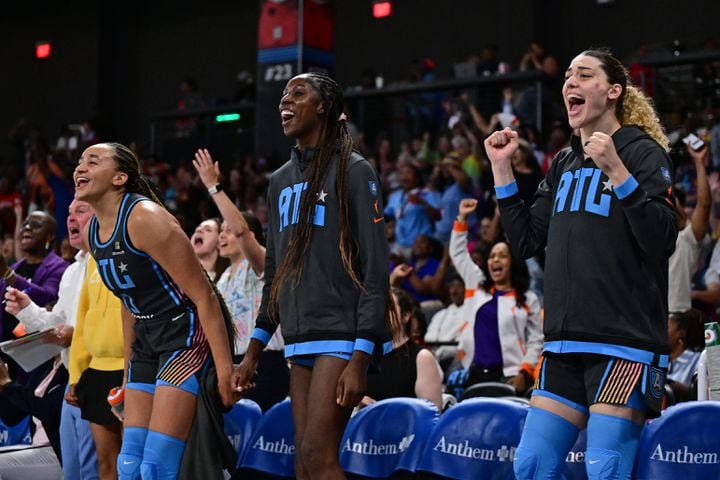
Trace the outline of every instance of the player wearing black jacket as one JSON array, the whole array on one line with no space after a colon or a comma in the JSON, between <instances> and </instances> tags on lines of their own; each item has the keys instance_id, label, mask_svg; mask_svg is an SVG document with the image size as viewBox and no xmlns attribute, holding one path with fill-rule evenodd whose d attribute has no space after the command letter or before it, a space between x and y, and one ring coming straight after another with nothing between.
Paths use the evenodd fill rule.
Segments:
<instances>
[{"instance_id":1,"label":"player wearing black jacket","mask_svg":"<svg viewBox=\"0 0 720 480\"><path fill-rule=\"evenodd\" d=\"M527 258L547 247L545 283L545 352L522 437L513 463L517 479L560 478L566 453L574 443L579 429L588 426L586 465L589 479L630 478L643 421L659 411L667 362L667 281L668 259L674 249L677 232L672 199L671 163L666 151L667 140L647 99L629 84L623 66L606 50L589 50L575 57L567 70L563 93L569 121L576 134L571 146L558 154L528 209L518 195L509 160L517 145L517 134L508 129L492 134L484 143L493 168L502 221L514 247Z\"/></svg>"},{"instance_id":2,"label":"player wearing black jacket","mask_svg":"<svg viewBox=\"0 0 720 480\"><path fill-rule=\"evenodd\" d=\"M378 179L371 165L355 151L346 125L342 92L331 77L309 72L292 78L284 90L279 107L284 134L298 139L289 161L272 175L268 197L270 213L263 298L254 333L240 367L240 385L249 389L260 351L272 332L280 324L291 366L290 392L295 430L295 475L300 480L315 478L345 479L338 457L340 440L352 408L358 404L366 388L368 366L372 355L391 348L389 328L385 325L389 286L387 247Z\"/></svg>"},{"instance_id":3,"label":"player wearing black jacket","mask_svg":"<svg viewBox=\"0 0 720 480\"><path fill-rule=\"evenodd\" d=\"M270 293L275 275L276 266L286 253L300 215L297 211L301 195L315 196L313 223L315 227L300 279L295 285L287 285L281 292L277 307L284 339L287 358L328 353L344 353L350 355L356 349L372 355L375 350L391 349L389 334L385 321L385 313L388 291L388 262L377 262L387 256L387 246L382 217L382 199L376 174L371 164L356 152L352 152L347 163L349 189L350 227L357 246L357 253L352 266L362 280L363 290L357 287L345 270L339 249L338 199L336 185L337 155L333 156L324 184L319 192L307 192L306 173L316 154L316 149L306 148L303 152L293 147L290 160L272 175L268 192L270 223L272 227L268 232L264 289L254 337L266 343L277 327L269 312Z\"/></svg>"}]
</instances>

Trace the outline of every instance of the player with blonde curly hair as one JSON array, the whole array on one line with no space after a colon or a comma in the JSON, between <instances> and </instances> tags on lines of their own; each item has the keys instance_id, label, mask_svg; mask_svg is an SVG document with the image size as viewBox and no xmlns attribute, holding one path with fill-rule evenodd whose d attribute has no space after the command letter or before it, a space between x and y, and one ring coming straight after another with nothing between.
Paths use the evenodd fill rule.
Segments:
<instances>
[{"instance_id":1,"label":"player with blonde curly hair","mask_svg":"<svg viewBox=\"0 0 720 480\"><path fill-rule=\"evenodd\" d=\"M518 479L561 479L566 454L575 441L580 428L588 427L586 466L589 480L630 478L644 419L659 414L668 359L667 304L668 258L674 249L677 231L672 195L671 163L667 153L668 142L650 100L629 84L626 69L607 49L591 49L576 56L567 68L562 92L570 126L577 132L570 146L557 154L529 209L519 197L510 159L518 144L518 135L507 128L486 138L485 147L492 165L501 219L515 250L529 258L546 248L545 297L545 350L523 433L513 464Z\"/></svg>"}]
</instances>

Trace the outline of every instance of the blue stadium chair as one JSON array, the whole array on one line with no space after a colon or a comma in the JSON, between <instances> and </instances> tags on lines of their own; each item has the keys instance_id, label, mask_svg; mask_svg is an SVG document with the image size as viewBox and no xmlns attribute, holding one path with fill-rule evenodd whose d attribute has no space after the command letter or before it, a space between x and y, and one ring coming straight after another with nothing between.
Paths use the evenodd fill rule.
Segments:
<instances>
[{"instance_id":1,"label":"blue stadium chair","mask_svg":"<svg viewBox=\"0 0 720 480\"><path fill-rule=\"evenodd\" d=\"M587 429L581 430L575 443L566 457L565 466L563 473L565 480L587 480L587 474L585 466L585 455L587 447Z\"/></svg>"},{"instance_id":2,"label":"blue stadium chair","mask_svg":"<svg viewBox=\"0 0 720 480\"><path fill-rule=\"evenodd\" d=\"M28 445L32 443L32 440L30 428L30 418L29 416L12 426L7 426L0 420L0 447L15 445L22 445L20 444Z\"/></svg>"},{"instance_id":3,"label":"blue stadium chair","mask_svg":"<svg viewBox=\"0 0 720 480\"><path fill-rule=\"evenodd\" d=\"M393 398L380 401L363 409L349 421L340 445L340 462L343 470L349 473L374 478L387 478L399 469L414 473L426 439L437 422L439 415L437 408L428 401L414 398Z\"/></svg>"},{"instance_id":4,"label":"blue stadium chair","mask_svg":"<svg viewBox=\"0 0 720 480\"><path fill-rule=\"evenodd\" d=\"M236 450L239 464L242 459L245 449L255 431L262 416L262 410L256 402L248 399L242 399L235 404L231 410L224 415L224 432Z\"/></svg>"},{"instance_id":5,"label":"blue stadium chair","mask_svg":"<svg viewBox=\"0 0 720 480\"><path fill-rule=\"evenodd\" d=\"M425 445L417 470L457 480L474 479L501 480L515 480L512 464L516 448L519 443L528 409L527 405L502 399L486 398L472 398L461 402L443 414L433 429Z\"/></svg>"},{"instance_id":6,"label":"blue stadium chair","mask_svg":"<svg viewBox=\"0 0 720 480\"><path fill-rule=\"evenodd\" d=\"M261 472L279 477L294 478L294 461L295 457L294 434L294 426L292 417L290 400L286 399L270 408L261 418L259 424L246 449L241 464L242 468ZM256 478L256 476L250 476L249 478Z\"/></svg>"},{"instance_id":7,"label":"blue stadium chair","mask_svg":"<svg viewBox=\"0 0 720 480\"><path fill-rule=\"evenodd\" d=\"M675 480L682 479L703 480L720 480L720 402L714 401L680 403L664 411L661 417L650 422L644 428L635 464L635 480Z\"/></svg>"}]
</instances>

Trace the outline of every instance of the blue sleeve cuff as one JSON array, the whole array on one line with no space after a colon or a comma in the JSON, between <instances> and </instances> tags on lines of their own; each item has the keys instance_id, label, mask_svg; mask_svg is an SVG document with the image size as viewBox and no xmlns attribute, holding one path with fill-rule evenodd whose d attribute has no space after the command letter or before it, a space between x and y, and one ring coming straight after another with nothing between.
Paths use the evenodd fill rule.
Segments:
<instances>
[{"instance_id":1,"label":"blue sleeve cuff","mask_svg":"<svg viewBox=\"0 0 720 480\"><path fill-rule=\"evenodd\" d=\"M495 186L496 198L501 199L510 197L519 193L519 189L518 188L517 183L514 179L511 183L505 185Z\"/></svg>"},{"instance_id":2,"label":"blue sleeve cuff","mask_svg":"<svg viewBox=\"0 0 720 480\"><path fill-rule=\"evenodd\" d=\"M369 355L373 355L375 348L375 344L369 340L358 338L354 344L354 350L358 350L363 352Z\"/></svg>"},{"instance_id":3,"label":"blue sleeve cuff","mask_svg":"<svg viewBox=\"0 0 720 480\"><path fill-rule=\"evenodd\" d=\"M614 191L618 199L622 200L628 196L637 189L639 185L636 179L631 175L627 180L620 185L614 188Z\"/></svg>"},{"instance_id":4,"label":"blue sleeve cuff","mask_svg":"<svg viewBox=\"0 0 720 480\"><path fill-rule=\"evenodd\" d=\"M252 338L256 339L265 345L269 343L271 336L271 334L264 330L257 327L253 330L251 337Z\"/></svg>"}]
</instances>

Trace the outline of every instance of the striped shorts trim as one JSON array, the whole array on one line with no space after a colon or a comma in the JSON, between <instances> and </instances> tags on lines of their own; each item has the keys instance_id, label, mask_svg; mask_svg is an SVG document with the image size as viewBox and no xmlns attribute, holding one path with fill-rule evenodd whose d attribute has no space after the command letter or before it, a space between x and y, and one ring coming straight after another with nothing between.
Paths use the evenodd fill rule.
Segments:
<instances>
[{"instance_id":1,"label":"striped shorts trim","mask_svg":"<svg viewBox=\"0 0 720 480\"><path fill-rule=\"evenodd\" d=\"M588 353L560 353L544 352L535 386L535 392L540 395L547 392L549 397L564 399L567 404L579 409L585 409L596 403L631 406L631 408L644 409L643 402L637 394L641 394L644 364L623 359Z\"/></svg>"},{"instance_id":2,"label":"striped shorts trim","mask_svg":"<svg viewBox=\"0 0 720 480\"><path fill-rule=\"evenodd\" d=\"M625 405L628 404L630 397L640 378L644 365L639 363L626 360L613 358L608 364L605 377L597 393L594 403L601 403Z\"/></svg>"}]
</instances>

